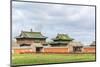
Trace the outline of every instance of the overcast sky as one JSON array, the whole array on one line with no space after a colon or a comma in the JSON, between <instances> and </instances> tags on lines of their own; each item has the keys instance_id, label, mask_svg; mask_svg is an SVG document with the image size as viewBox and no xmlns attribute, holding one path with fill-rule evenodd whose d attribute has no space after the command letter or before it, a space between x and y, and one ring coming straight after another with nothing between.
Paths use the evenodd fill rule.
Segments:
<instances>
[{"instance_id":1,"label":"overcast sky","mask_svg":"<svg viewBox=\"0 0 100 67\"><path fill-rule=\"evenodd\" d=\"M48 37L50 39L55 37L58 33L67 34L72 38L73 38L78 41L80 41L85 44L89 44L93 41L95 40L95 7L85 6L66 5L54 4L50 4L36 3L20 2L13 2L12 5L12 36L14 37L19 35L21 31L21 30L26 31L30 31L30 29L33 29L33 31L37 31L42 32L43 35Z\"/></svg>"}]
</instances>

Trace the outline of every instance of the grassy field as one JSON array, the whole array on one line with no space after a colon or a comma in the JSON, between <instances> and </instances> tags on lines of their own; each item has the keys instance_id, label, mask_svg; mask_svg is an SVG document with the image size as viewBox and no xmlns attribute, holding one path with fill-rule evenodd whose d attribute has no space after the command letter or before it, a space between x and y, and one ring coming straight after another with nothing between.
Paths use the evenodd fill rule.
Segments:
<instances>
[{"instance_id":1,"label":"grassy field","mask_svg":"<svg viewBox=\"0 0 100 67\"><path fill-rule=\"evenodd\" d=\"M69 62L73 62L84 61L95 61L95 54L14 54L12 57L12 65L22 65L26 64L24 65L35 64L39 64L52 63L58 63L67 62L65 63Z\"/></svg>"}]
</instances>

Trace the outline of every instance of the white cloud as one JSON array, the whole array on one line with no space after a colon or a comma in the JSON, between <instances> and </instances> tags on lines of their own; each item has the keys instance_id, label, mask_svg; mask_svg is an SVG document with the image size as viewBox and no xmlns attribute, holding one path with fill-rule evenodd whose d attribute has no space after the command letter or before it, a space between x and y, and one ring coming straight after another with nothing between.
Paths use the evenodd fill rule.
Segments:
<instances>
[{"instance_id":1,"label":"white cloud","mask_svg":"<svg viewBox=\"0 0 100 67\"><path fill-rule=\"evenodd\" d=\"M12 16L13 24L12 28L13 26L13 36L17 36L20 32L22 30L30 30L32 27L33 31L40 31L48 37L50 38L54 37L57 33L65 33L71 35L71 37L73 37L77 40L79 40L85 43L91 43L95 38L95 12L94 7L85 6L81 6L65 5L61 5L49 4L33 3L17 2L13 2L13 11Z\"/></svg>"}]
</instances>

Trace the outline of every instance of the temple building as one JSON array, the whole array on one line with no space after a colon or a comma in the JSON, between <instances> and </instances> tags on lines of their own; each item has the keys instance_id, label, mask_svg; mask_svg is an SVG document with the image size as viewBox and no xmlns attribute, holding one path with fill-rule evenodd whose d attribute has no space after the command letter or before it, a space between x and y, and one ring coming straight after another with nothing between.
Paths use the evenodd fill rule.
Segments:
<instances>
[{"instance_id":1,"label":"temple building","mask_svg":"<svg viewBox=\"0 0 100 67\"><path fill-rule=\"evenodd\" d=\"M84 46L81 42L73 41L69 43L68 46L70 53L82 53L83 49L83 45Z\"/></svg>"},{"instance_id":2,"label":"temple building","mask_svg":"<svg viewBox=\"0 0 100 67\"><path fill-rule=\"evenodd\" d=\"M80 42L75 41L73 38L69 37L69 35L67 34L57 34L57 36L51 40L53 41L51 42L46 42L47 37L41 34L43 33L39 32L33 32L32 30L30 31L22 31L19 36L15 37L16 38L16 42L11 43L16 45L13 45L12 48L12 53L17 53L21 54L26 53L95 53L95 47L96 49L95 44L95 42L91 43L91 44L90 46L86 46L84 45Z\"/></svg>"},{"instance_id":3,"label":"temple building","mask_svg":"<svg viewBox=\"0 0 100 67\"><path fill-rule=\"evenodd\" d=\"M20 47L18 48L26 49L30 48L31 51L36 52L42 52L43 45L46 43L46 38L48 38L44 36L40 33L42 32L35 32L29 31L31 32L23 31L22 31L20 35L16 37L17 45Z\"/></svg>"},{"instance_id":4,"label":"temple building","mask_svg":"<svg viewBox=\"0 0 100 67\"><path fill-rule=\"evenodd\" d=\"M53 47L66 47L67 46L69 42L73 41L74 39L69 37L67 34L59 34L55 37L57 38L51 39L54 41L49 44Z\"/></svg>"}]
</instances>

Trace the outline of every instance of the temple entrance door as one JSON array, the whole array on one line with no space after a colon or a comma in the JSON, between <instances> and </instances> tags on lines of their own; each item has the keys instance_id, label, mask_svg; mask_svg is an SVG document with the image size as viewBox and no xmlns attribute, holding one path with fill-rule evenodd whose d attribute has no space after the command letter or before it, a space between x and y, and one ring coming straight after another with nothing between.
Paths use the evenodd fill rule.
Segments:
<instances>
[{"instance_id":1,"label":"temple entrance door","mask_svg":"<svg viewBox=\"0 0 100 67\"><path fill-rule=\"evenodd\" d=\"M82 51L82 47L80 46L74 46L73 48L73 52L76 53L80 53Z\"/></svg>"},{"instance_id":2,"label":"temple entrance door","mask_svg":"<svg viewBox=\"0 0 100 67\"><path fill-rule=\"evenodd\" d=\"M36 47L36 53L38 53L42 52L42 47Z\"/></svg>"}]
</instances>

